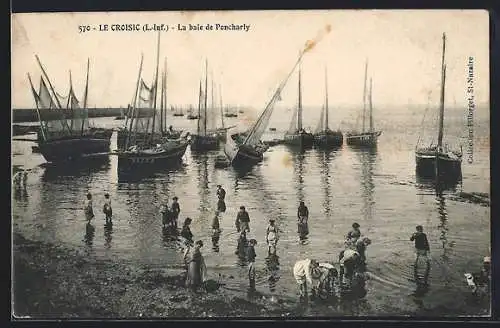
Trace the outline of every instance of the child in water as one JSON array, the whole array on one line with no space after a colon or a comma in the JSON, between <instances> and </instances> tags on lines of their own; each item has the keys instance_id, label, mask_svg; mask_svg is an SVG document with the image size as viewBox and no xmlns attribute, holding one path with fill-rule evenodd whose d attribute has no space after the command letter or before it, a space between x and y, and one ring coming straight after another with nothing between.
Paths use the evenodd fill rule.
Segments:
<instances>
[{"instance_id":1,"label":"child in water","mask_svg":"<svg viewBox=\"0 0 500 328\"><path fill-rule=\"evenodd\" d=\"M84 210L87 221L90 223L90 221L94 218L93 207L92 196L90 192L89 192L86 197L87 197L87 200L85 204Z\"/></svg>"},{"instance_id":2,"label":"child in water","mask_svg":"<svg viewBox=\"0 0 500 328\"><path fill-rule=\"evenodd\" d=\"M348 248L354 248L358 239L361 237L360 225L356 222L352 224L352 230L347 233L345 241L345 247Z\"/></svg>"},{"instance_id":3,"label":"child in water","mask_svg":"<svg viewBox=\"0 0 500 328\"><path fill-rule=\"evenodd\" d=\"M248 268L249 286L251 291L255 291L255 262L256 254L254 246L258 243L255 239L250 239L246 251L246 258L248 262Z\"/></svg>"},{"instance_id":4,"label":"child in water","mask_svg":"<svg viewBox=\"0 0 500 328\"><path fill-rule=\"evenodd\" d=\"M106 224L108 224L112 223L112 210L110 196L107 192L105 195L105 200L103 208L103 213L105 214Z\"/></svg>"},{"instance_id":5,"label":"child in water","mask_svg":"<svg viewBox=\"0 0 500 328\"><path fill-rule=\"evenodd\" d=\"M278 239L278 230L276 226L275 227L275 222L274 218L269 220L269 225L267 228L266 239L268 246L268 254L271 255L276 255L276 247Z\"/></svg>"},{"instance_id":6,"label":"child in water","mask_svg":"<svg viewBox=\"0 0 500 328\"><path fill-rule=\"evenodd\" d=\"M244 229L243 231L241 231L237 244L237 248L235 252L235 254L239 256L240 257L244 257L247 244L246 233Z\"/></svg>"}]
</instances>

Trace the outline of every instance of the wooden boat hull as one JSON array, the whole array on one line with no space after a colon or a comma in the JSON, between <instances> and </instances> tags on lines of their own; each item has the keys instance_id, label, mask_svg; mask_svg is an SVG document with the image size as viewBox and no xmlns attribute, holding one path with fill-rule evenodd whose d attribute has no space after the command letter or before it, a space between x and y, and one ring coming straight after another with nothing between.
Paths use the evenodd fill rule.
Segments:
<instances>
[{"instance_id":1,"label":"wooden boat hull","mask_svg":"<svg viewBox=\"0 0 500 328\"><path fill-rule=\"evenodd\" d=\"M219 149L219 139L217 135L209 135L205 136L195 135L191 135L191 150L200 152L205 151L215 150Z\"/></svg>"},{"instance_id":2,"label":"wooden boat hull","mask_svg":"<svg viewBox=\"0 0 500 328\"><path fill-rule=\"evenodd\" d=\"M185 115L181 113L182 114L177 113L172 115L176 117L181 117Z\"/></svg>"},{"instance_id":3,"label":"wooden boat hull","mask_svg":"<svg viewBox=\"0 0 500 328\"><path fill-rule=\"evenodd\" d=\"M340 147L343 145L343 134L339 131L333 131L331 132L324 132L318 133L314 135L314 146L321 149L330 149Z\"/></svg>"},{"instance_id":4,"label":"wooden boat hull","mask_svg":"<svg viewBox=\"0 0 500 328\"><path fill-rule=\"evenodd\" d=\"M313 147L314 143L314 136L310 133L303 133L301 134L286 134L284 137L284 144L289 146L301 148L299 149L309 149Z\"/></svg>"},{"instance_id":5,"label":"wooden boat hull","mask_svg":"<svg viewBox=\"0 0 500 328\"><path fill-rule=\"evenodd\" d=\"M105 153L109 152L110 144L109 138L96 138L89 136L79 137L69 137L46 141L39 143L38 149L47 162L57 162L75 160L84 156L101 153Z\"/></svg>"},{"instance_id":6,"label":"wooden boat hull","mask_svg":"<svg viewBox=\"0 0 500 328\"><path fill-rule=\"evenodd\" d=\"M233 138L237 135L232 135L227 138L227 141L224 147L224 152L228 158L231 165L236 166L247 166L255 164L263 160L263 153L268 149L266 148L259 149L253 146L241 145L237 144Z\"/></svg>"},{"instance_id":7,"label":"wooden boat hull","mask_svg":"<svg viewBox=\"0 0 500 328\"><path fill-rule=\"evenodd\" d=\"M139 168L163 167L167 167L172 164L181 162L188 145L187 141L179 142L179 145L170 149L160 152L153 153L142 151L133 152L135 151L124 151L118 153L118 167L120 171L128 171Z\"/></svg>"},{"instance_id":8,"label":"wooden boat hull","mask_svg":"<svg viewBox=\"0 0 500 328\"><path fill-rule=\"evenodd\" d=\"M460 180L462 175L461 168L461 156L450 154L439 152L441 153L434 153L427 151L416 151L415 157L416 161L416 175L419 177L429 179L437 179L445 181L448 180L453 181Z\"/></svg>"},{"instance_id":9,"label":"wooden boat hull","mask_svg":"<svg viewBox=\"0 0 500 328\"><path fill-rule=\"evenodd\" d=\"M117 145L118 149L124 149L127 138L128 132L126 129L119 129L117 135ZM151 137L151 135L147 133L137 133L134 135L136 143L143 143L146 139ZM161 143L161 141L162 137L158 134L153 141L153 142L157 143Z\"/></svg>"},{"instance_id":10,"label":"wooden boat hull","mask_svg":"<svg viewBox=\"0 0 500 328\"><path fill-rule=\"evenodd\" d=\"M349 145L365 147L376 147L377 145L378 137L381 135L382 131L376 131L376 132L354 133L350 133L346 134L346 143Z\"/></svg>"}]
</instances>

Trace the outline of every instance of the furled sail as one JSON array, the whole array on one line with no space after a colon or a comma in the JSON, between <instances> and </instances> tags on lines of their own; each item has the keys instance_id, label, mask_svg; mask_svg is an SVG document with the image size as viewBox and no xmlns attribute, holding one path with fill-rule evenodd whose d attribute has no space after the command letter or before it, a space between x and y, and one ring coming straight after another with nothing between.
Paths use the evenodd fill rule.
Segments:
<instances>
[{"instance_id":1,"label":"furled sail","mask_svg":"<svg viewBox=\"0 0 500 328\"><path fill-rule=\"evenodd\" d=\"M143 133L147 132L148 127L148 123L153 124L150 122L151 118L145 115L145 111L141 111L141 109L150 109L153 107L153 103L155 94L154 86L149 87L142 78L139 87L138 97L137 102L137 108L135 112L132 130L139 133Z\"/></svg>"}]
</instances>

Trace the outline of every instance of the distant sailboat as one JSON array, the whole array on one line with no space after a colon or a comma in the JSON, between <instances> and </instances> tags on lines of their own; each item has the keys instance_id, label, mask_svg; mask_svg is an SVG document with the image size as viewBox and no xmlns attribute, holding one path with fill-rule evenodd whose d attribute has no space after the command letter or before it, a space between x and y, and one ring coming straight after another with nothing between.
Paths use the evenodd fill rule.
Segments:
<instances>
[{"instance_id":1,"label":"distant sailboat","mask_svg":"<svg viewBox=\"0 0 500 328\"><path fill-rule=\"evenodd\" d=\"M75 95L70 74L70 88L67 100L66 108L62 107L59 97L37 55L35 55L44 77L41 77L39 92L35 91L30 75L28 74L28 78L36 104L40 127L38 134L38 150L48 162L57 162L69 160L74 160L87 155L109 152L110 140L112 132L89 127L88 112L87 104L89 73L89 61L87 61L87 75L84 95L83 106L81 106L79 101ZM59 119L46 119L41 116L40 109L46 109L58 113ZM47 87L47 83L51 90Z\"/></svg>"},{"instance_id":2,"label":"distant sailboat","mask_svg":"<svg viewBox=\"0 0 500 328\"><path fill-rule=\"evenodd\" d=\"M461 176L462 149L458 150L452 150L448 145L443 143L444 125L444 109L445 93L446 71L445 55L446 37L443 32L442 60L441 65L441 81L440 102L438 126L438 132L437 145L431 143L428 147L419 147L418 142L415 150L416 166L416 171L417 177L427 178L431 178L439 180L450 181L459 180Z\"/></svg>"},{"instance_id":3,"label":"distant sailboat","mask_svg":"<svg viewBox=\"0 0 500 328\"><path fill-rule=\"evenodd\" d=\"M218 149L219 145L219 139L216 133L209 131L208 127L208 123L212 120L214 113L211 112L215 109L211 105L210 112L207 107L208 89L208 63L206 60L205 65L205 86L203 91L201 81L200 80L199 91L198 122L196 134L192 135L191 145L191 149L195 151L203 151L214 150ZM212 88L213 91L213 85ZM212 96L213 99L213 93Z\"/></svg>"},{"instance_id":4,"label":"distant sailboat","mask_svg":"<svg viewBox=\"0 0 500 328\"><path fill-rule=\"evenodd\" d=\"M373 117L372 94L372 80L370 77L370 88L368 94L367 91L367 75L368 61L365 64L365 77L364 81L363 102L363 120L362 131L353 131L346 133L346 141L348 145L360 146L367 147L377 147L377 138L381 135L382 131L376 131L374 128ZM367 132L365 129L366 113L366 102L367 94L369 99L369 129Z\"/></svg>"},{"instance_id":5,"label":"distant sailboat","mask_svg":"<svg viewBox=\"0 0 500 328\"><path fill-rule=\"evenodd\" d=\"M301 69L299 65L298 78L298 102L291 123L289 130L285 133L284 138L284 144L291 146L297 147L302 150L312 148L314 142L314 138L312 133L306 131L303 127L302 120L303 116L302 99L301 71Z\"/></svg>"},{"instance_id":6,"label":"distant sailboat","mask_svg":"<svg viewBox=\"0 0 500 328\"><path fill-rule=\"evenodd\" d=\"M294 71L302 59L303 53L302 53L297 60L291 71L285 79L278 87L266 107L257 120L248 131L240 133L232 133L228 131L227 141L224 148L224 152L229 160L232 166L250 166L263 160L263 154L269 147L263 143L260 139L265 131L273 111L275 103L280 99L280 94Z\"/></svg>"},{"instance_id":7,"label":"distant sailboat","mask_svg":"<svg viewBox=\"0 0 500 328\"><path fill-rule=\"evenodd\" d=\"M328 94L328 90L327 73L325 69L325 102L321 112L320 121L317 129L314 135L314 143L317 148L329 149L338 147L342 146L343 142L343 133L339 130L335 131L329 130L329 115Z\"/></svg>"}]
</instances>

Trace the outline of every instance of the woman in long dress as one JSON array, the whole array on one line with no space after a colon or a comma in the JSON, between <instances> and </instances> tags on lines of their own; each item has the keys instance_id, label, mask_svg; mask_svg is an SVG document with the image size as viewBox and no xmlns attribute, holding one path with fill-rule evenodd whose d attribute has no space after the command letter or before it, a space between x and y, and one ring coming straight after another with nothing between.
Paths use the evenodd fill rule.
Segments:
<instances>
[{"instance_id":1,"label":"woman in long dress","mask_svg":"<svg viewBox=\"0 0 500 328\"><path fill-rule=\"evenodd\" d=\"M200 250L203 245L203 241L199 240L195 243L194 247L188 250L185 257L187 264L187 270L186 287L191 289L195 291L200 287L205 280L206 274L206 268L204 260Z\"/></svg>"}]
</instances>

